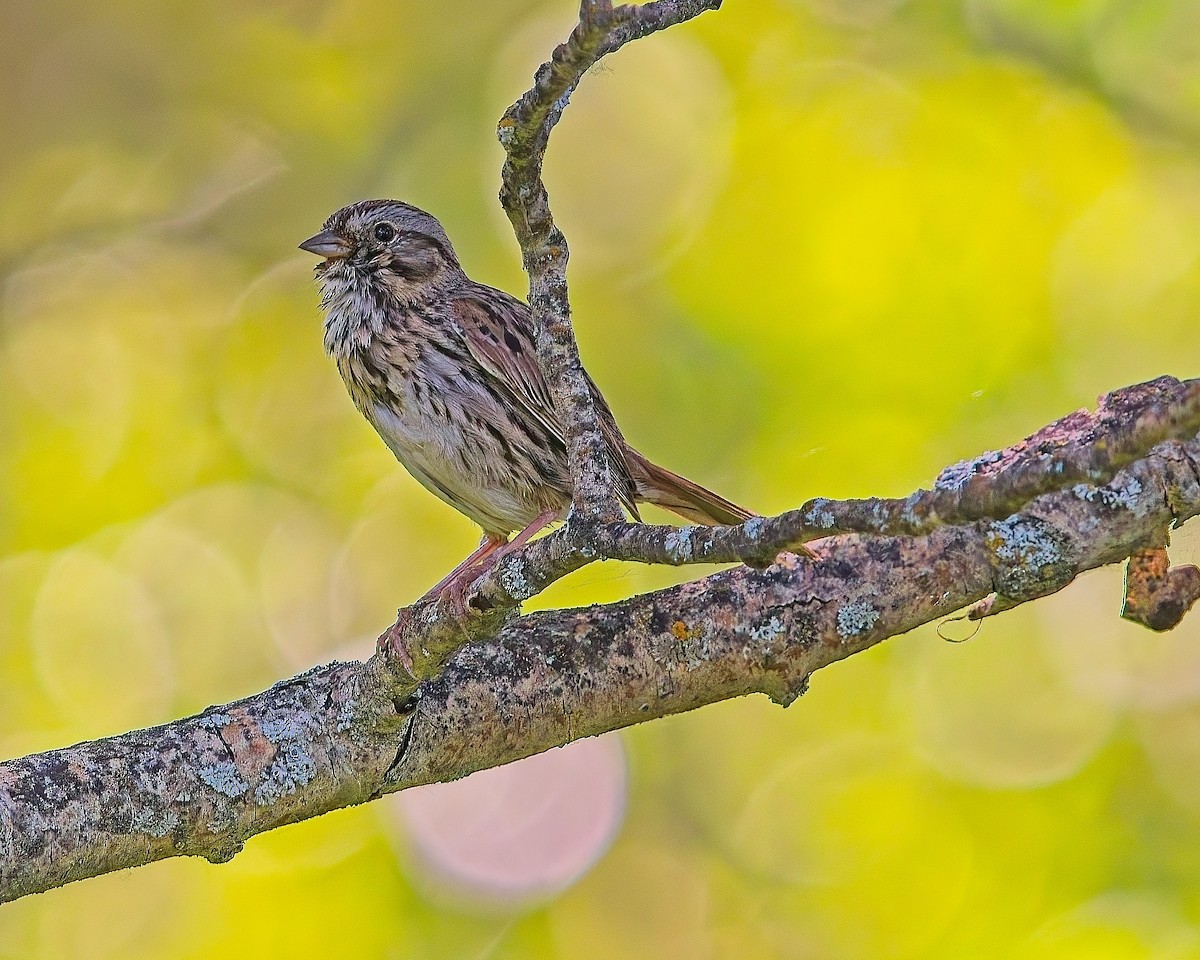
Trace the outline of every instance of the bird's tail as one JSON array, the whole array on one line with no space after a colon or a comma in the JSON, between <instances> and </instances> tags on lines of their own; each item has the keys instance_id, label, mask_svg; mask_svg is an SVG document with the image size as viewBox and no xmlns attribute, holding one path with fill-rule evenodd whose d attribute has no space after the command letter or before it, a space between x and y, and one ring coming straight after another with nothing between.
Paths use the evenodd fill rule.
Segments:
<instances>
[{"instance_id":1,"label":"bird's tail","mask_svg":"<svg viewBox=\"0 0 1200 960\"><path fill-rule=\"evenodd\" d=\"M635 450L629 448L627 455L631 475L635 483L637 500L651 503L670 511L692 522L707 525L740 524L751 518L754 514L693 482L653 463Z\"/></svg>"}]
</instances>

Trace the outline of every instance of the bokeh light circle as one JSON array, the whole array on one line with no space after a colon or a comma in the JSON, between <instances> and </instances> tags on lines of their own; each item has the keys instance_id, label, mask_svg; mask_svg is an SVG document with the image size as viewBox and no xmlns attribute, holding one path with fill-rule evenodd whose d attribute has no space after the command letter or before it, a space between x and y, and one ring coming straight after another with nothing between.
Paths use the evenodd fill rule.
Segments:
<instances>
[{"instance_id":1,"label":"bokeh light circle","mask_svg":"<svg viewBox=\"0 0 1200 960\"><path fill-rule=\"evenodd\" d=\"M502 767L481 771L454 783L429 785L400 793L393 804L422 865L440 886L489 901L520 901L548 896L569 886L600 858L617 834L625 813L627 780L624 752L618 736L586 739Z\"/></svg>"}]
</instances>

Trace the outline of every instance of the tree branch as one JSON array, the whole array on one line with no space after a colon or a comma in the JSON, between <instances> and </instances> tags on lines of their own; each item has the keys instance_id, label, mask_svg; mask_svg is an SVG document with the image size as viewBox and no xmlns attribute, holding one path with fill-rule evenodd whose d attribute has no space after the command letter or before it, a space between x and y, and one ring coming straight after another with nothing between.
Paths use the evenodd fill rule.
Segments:
<instances>
[{"instance_id":1,"label":"tree branch","mask_svg":"<svg viewBox=\"0 0 1200 960\"><path fill-rule=\"evenodd\" d=\"M786 705L804 690L812 671L992 595L1006 607L1060 590L1079 573L1167 543L1170 528L1200 512L1200 444L1195 425L1196 384L1162 379L1104 397L1097 414L1074 413L1014 447L973 461L969 480L919 492L906 501L822 501L821 511L885 528L872 506L949 497L956 523L940 526L926 515L918 535L847 534L820 541L821 563L786 555L768 569L735 568L688 584L609 605L532 614L458 650L438 674L423 682L399 681L386 657L320 667L249 698L171 724L0 763L0 899L9 900L87 877L186 853L226 861L254 834L417 784L452 779L580 738L756 691ZM1008 510L1017 489L1041 491L1002 518L963 518L962 510ZM481 593L526 590L501 574L476 586ZM686 560L687 527L674 547L654 542L678 563ZM635 542L633 525L614 525L611 543ZM522 558L527 570L537 572L539 550ZM964 477L961 464L941 477Z\"/></svg>"},{"instance_id":2,"label":"tree branch","mask_svg":"<svg viewBox=\"0 0 1200 960\"><path fill-rule=\"evenodd\" d=\"M536 71L532 87L506 111L498 126L498 136L505 150L500 200L514 228L530 279L529 302L533 314L539 360L548 377L558 412L566 427L571 472L574 486L573 515L586 520L620 520L622 516L606 448L571 324L566 275L569 254L566 239L553 220L541 171L550 135L582 77L596 62L629 42L719 8L722 0L658 0L639 6L614 6L607 0L581 0L579 22L570 35Z\"/></svg>"},{"instance_id":3,"label":"tree branch","mask_svg":"<svg viewBox=\"0 0 1200 960\"><path fill-rule=\"evenodd\" d=\"M1163 439L1192 437L1200 428L1200 382L1163 378L1119 390L1100 398L1097 412L1076 411L1005 450L988 452L945 468L930 488L901 499L880 498L840 501L818 498L776 517L756 517L741 525L725 527L681 527L613 522L588 529L584 538L562 529L506 558L468 589L466 610L447 608L436 598L407 609L380 640L392 670L407 691L419 681L434 676L454 652L468 640L490 636L518 610L520 604L563 577L598 559L678 565L694 563L743 563L762 568L779 554L832 534L917 535L946 524L1007 517L1038 494L1074 484L1081 489L1109 480L1119 468L1141 457ZM996 597L969 613L974 619L1011 607L1015 598Z\"/></svg>"}]
</instances>

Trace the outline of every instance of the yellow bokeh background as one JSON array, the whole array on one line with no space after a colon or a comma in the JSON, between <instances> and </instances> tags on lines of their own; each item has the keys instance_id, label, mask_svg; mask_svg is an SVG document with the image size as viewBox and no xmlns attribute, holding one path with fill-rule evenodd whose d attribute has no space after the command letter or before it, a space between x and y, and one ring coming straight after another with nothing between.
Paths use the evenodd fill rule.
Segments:
<instances>
[{"instance_id":1,"label":"yellow bokeh background","mask_svg":"<svg viewBox=\"0 0 1200 960\"><path fill-rule=\"evenodd\" d=\"M398 196L437 214L474 277L522 293L518 253L499 207L495 122L575 16L567 0L45 1L6 7L0 56L0 758L155 724L254 692L317 662L369 653L375 634L474 545L472 526L410 480L354 410L322 349L311 259L294 249L335 207L369 196ZM1200 5L1183 0L730 0L723 11L627 48L584 81L552 141L546 180L572 250L571 285L582 353L632 441L652 457L765 513L817 496L907 495L952 461L1010 443L1111 388L1165 374L1196 376L1200 359ZM245 956L425 958L1130 958L1200 958L1200 618L1160 637L1119 621L1120 571L1097 571L1058 595L987 622L972 642L951 646L927 628L816 675L809 693L786 711L753 697L626 731L628 810L614 845L566 890L510 904L441 889L412 850L394 798L255 838L230 865L177 859L0 907L0 960ZM540 606L607 601L673 581L681 572L603 565L553 588ZM1178 563L1200 558L1200 537L1183 529L1172 550Z\"/></svg>"}]
</instances>

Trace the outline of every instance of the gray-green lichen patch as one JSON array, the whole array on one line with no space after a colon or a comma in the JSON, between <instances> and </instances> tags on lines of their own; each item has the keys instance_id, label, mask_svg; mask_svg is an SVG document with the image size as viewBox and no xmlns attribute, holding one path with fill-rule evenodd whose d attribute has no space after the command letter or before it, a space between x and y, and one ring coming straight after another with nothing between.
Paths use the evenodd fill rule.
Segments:
<instances>
[{"instance_id":1,"label":"gray-green lichen patch","mask_svg":"<svg viewBox=\"0 0 1200 960\"><path fill-rule=\"evenodd\" d=\"M1142 483L1135 477L1123 474L1105 487L1096 487L1081 483L1074 486L1071 491L1077 498L1092 503L1100 503L1112 509L1127 509L1139 516L1145 511Z\"/></svg>"},{"instance_id":2,"label":"gray-green lichen patch","mask_svg":"<svg viewBox=\"0 0 1200 960\"><path fill-rule=\"evenodd\" d=\"M180 817L177 811L169 808L161 809L149 805L142 807L136 807L133 812L131 826L131 831L145 833L155 838L161 838L166 836L180 824Z\"/></svg>"},{"instance_id":3,"label":"gray-green lichen patch","mask_svg":"<svg viewBox=\"0 0 1200 960\"><path fill-rule=\"evenodd\" d=\"M261 806L270 805L285 796L295 793L297 789L307 784L315 777L317 769L316 763L306 749L300 744L290 743L281 747L275 759L263 774L254 791L255 803Z\"/></svg>"},{"instance_id":4,"label":"gray-green lichen patch","mask_svg":"<svg viewBox=\"0 0 1200 960\"><path fill-rule=\"evenodd\" d=\"M56 771L56 775L44 775L41 779L41 786L40 791L43 798L55 804L66 804L73 796L58 778L61 774Z\"/></svg>"},{"instance_id":5,"label":"gray-green lichen patch","mask_svg":"<svg viewBox=\"0 0 1200 960\"><path fill-rule=\"evenodd\" d=\"M901 510L900 515L901 522L914 527L920 524L921 519L916 510L922 499L922 491L917 491L907 497Z\"/></svg>"},{"instance_id":6,"label":"gray-green lichen patch","mask_svg":"<svg viewBox=\"0 0 1200 960\"><path fill-rule=\"evenodd\" d=\"M356 714L357 705L355 700L351 699L346 699L341 702L338 707L335 719L335 728L336 732L344 732L352 727Z\"/></svg>"},{"instance_id":7,"label":"gray-green lichen patch","mask_svg":"<svg viewBox=\"0 0 1200 960\"><path fill-rule=\"evenodd\" d=\"M173 803L184 803L190 798L186 790L173 797L169 794L172 788L164 776L165 761L162 750L143 749L137 752L129 766L131 774L136 777L143 799L132 808L130 831L143 833L155 838L162 838L171 833L180 823L180 813Z\"/></svg>"},{"instance_id":8,"label":"gray-green lichen patch","mask_svg":"<svg viewBox=\"0 0 1200 960\"><path fill-rule=\"evenodd\" d=\"M694 528L690 527L682 527L668 534L664 541L664 547L667 554L674 562L685 563L692 558L694 550L693 542Z\"/></svg>"},{"instance_id":9,"label":"gray-green lichen patch","mask_svg":"<svg viewBox=\"0 0 1200 960\"><path fill-rule=\"evenodd\" d=\"M1073 568L1065 553L1065 542L1061 534L1050 524L1037 518L1014 515L990 525L987 540L995 558L995 591L1002 596L1015 599L1033 598L1060 588L1070 581L1074 574Z\"/></svg>"},{"instance_id":10,"label":"gray-green lichen patch","mask_svg":"<svg viewBox=\"0 0 1200 960\"><path fill-rule=\"evenodd\" d=\"M317 764L309 751L310 739L306 717L284 715L266 719L259 725L263 736L276 747L276 755L269 767L264 770L254 790L254 802L259 806L269 805L309 783L317 774Z\"/></svg>"},{"instance_id":11,"label":"gray-green lichen patch","mask_svg":"<svg viewBox=\"0 0 1200 960\"><path fill-rule=\"evenodd\" d=\"M778 616L772 615L771 617L752 626L746 631L749 636L760 643L769 644L783 634L786 629L783 623Z\"/></svg>"},{"instance_id":12,"label":"gray-green lichen patch","mask_svg":"<svg viewBox=\"0 0 1200 960\"><path fill-rule=\"evenodd\" d=\"M306 725L300 717L285 714L268 717L260 721L259 730L273 745L278 745L304 736Z\"/></svg>"},{"instance_id":13,"label":"gray-green lichen patch","mask_svg":"<svg viewBox=\"0 0 1200 960\"><path fill-rule=\"evenodd\" d=\"M528 599L536 592L529 582L525 570L525 562L518 556L513 555L503 558L497 571L497 578L500 585L513 600L521 600Z\"/></svg>"},{"instance_id":14,"label":"gray-green lichen patch","mask_svg":"<svg viewBox=\"0 0 1200 960\"><path fill-rule=\"evenodd\" d=\"M971 460L963 460L949 466L942 470L934 481L935 490L957 492L983 467L996 463L1003 457L1003 451L988 451Z\"/></svg>"},{"instance_id":15,"label":"gray-green lichen patch","mask_svg":"<svg viewBox=\"0 0 1200 960\"><path fill-rule=\"evenodd\" d=\"M803 516L804 523L811 528L822 529L829 529L835 526L836 518L827 505L831 502L823 498L819 498L812 501L810 506Z\"/></svg>"},{"instance_id":16,"label":"gray-green lichen patch","mask_svg":"<svg viewBox=\"0 0 1200 960\"><path fill-rule=\"evenodd\" d=\"M1015 515L991 525L996 556L1005 563L1026 565L1037 568L1058 562L1061 558L1060 546L1051 534L1051 528L1043 522Z\"/></svg>"},{"instance_id":17,"label":"gray-green lichen patch","mask_svg":"<svg viewBox=\"0 0 1200 960\"><path fill-rule=\"evenodd\" d=\"M249 789L249 784L242 778L233 762L229 761L221 761L201 766L197 771L198 778L217 792L227 797L232 798L244 795Z\"/></svg>"},{"instance_id":18,"label":"gray-green lichen patch","mask_svg":"<svg viewBox=\"0 0 1200 960\"><path fill-rule=\"evenodd\" d=\"M872 605L862 600L855 600L843 605L837 610L836 619L836 625L839 636L845 640L858 636L867 632L875 625L879 618L879 613Z\"/></svg>"},{"instance_id":19,"label":"gray-green lichen patch","mask_svg":"<svg viewBox=\"0 0 1200 960\"><path fill-rule=\"evenodd\" d=\"M233 723L233 718L227 714L222 712L214 712L199 717L196 721L196 725L201 728L214 731L219 730Z\"/></svg>"}]
</instances>

